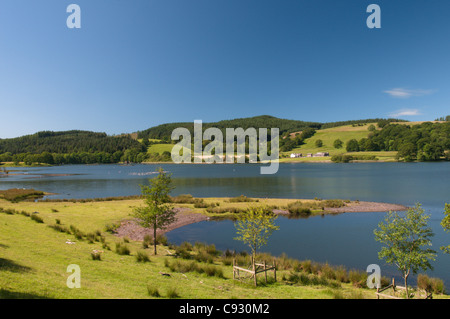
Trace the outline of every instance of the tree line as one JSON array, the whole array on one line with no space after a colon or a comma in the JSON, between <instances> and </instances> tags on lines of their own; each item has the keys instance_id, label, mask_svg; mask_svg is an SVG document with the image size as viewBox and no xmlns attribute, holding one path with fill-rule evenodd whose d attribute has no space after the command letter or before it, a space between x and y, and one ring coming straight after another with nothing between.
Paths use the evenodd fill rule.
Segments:
<instances>
[{"instance_id":1,"label":"tree line","mask_svg":"<svg viewBox=\"0 0 450 319\"><path fill-rule=\"evenodd\" d=\"M349 140L346 145L347 152L371 151L397 151L397 157L406 161L411 161L415 160L422 161L435 161L444 158L449 159L449 154L444 151L450 150L450 122L441 123L424 122L424 123L415 125L395 124L386 123L381 130L372 130L367 138L363 138L358 141L355 139Z\"/></svg>"},{"instance_id":2,"label":"tree line","mask_svg":"<svg viewBox=\"0 0 450 319\"><path fill-rule=\"evenodd\" d=\"M220 129L224 137L226 135L225 128L242 128L245 130L249 128L254 128L258 130L260 128L278 128L280 136L286 133L301 131L309 127L319 129L322 124L317 122L309 122L294 120L281 119L267 115L229 120L207 123L202 123L203 130L214 127ZM194 127L194 122L182 122L178 123L172 123L164 124L138 132L138 139L159 139L165 141L169 141L173 130L180 127L188 129L193 137Z\"/></svg>"},{"instance_id":3,"label":"tree line","mask_svg":"<svg viewBox=\"0 0 450 319\"><path fill-rule=\"evenodd\" d=\"M36 163L41 164L59 165L64 164L105 164L125 162L139 163L147 160L149 156L146 152L142 152L137 149L130 149L123 151L117 151L113 153L103 152L75 152L63 154L61 153L54 153L44 152L39 154L27 153L11 154L13 153L7 152L0 155L0 162L13 162L16 164L23 163L27 165L31 165Z\"/></svg>"},{"instance_id":4,"label":"tree line","mask_svg":"<svg viewBox=\"0 0 450 319\"><path fill-rule=\"evenodd\" d=\"M109 136L105 133L101 133L86 131L73 130L71 131L63 131L59 132L45 131L20 137L7 139L0 139L0 153L4 153L8 152L12 154L26 153L39 154L46 152L63 154L87 152L90 153L100 152L113 153L117 151L124 151L130 149L137 149L142 152L146 150L144 146L136 140L131 138L129 135Z\"/></svg>"}]
</instances>

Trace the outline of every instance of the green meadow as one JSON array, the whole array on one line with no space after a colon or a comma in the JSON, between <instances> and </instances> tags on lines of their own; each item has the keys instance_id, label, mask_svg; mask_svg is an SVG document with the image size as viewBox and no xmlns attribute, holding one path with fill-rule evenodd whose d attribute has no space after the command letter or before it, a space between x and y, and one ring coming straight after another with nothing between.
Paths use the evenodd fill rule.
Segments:
<instances>
[{"instance_id":1,"label":"green meadow","mask_svg":"<svg viewBox=\"0 0 450 319\"><path fill-rule=\"evenodd\" d=\"M349 140L354 139L358 141L363 138L367 138L370 132L367 128L372 124L376 126L376 123L367 123L359 126L355 126L349 125L317 130L313 136L305 140L305 144L288 152L281 153L281 155L288 156L292 153L300 153L304 156L309 153L314 154L320 152L329 152L330 156L328 157L312 157L293 158L285 157L280 159L280 162L331 162L331 157L334 155L373 155L377 157L378 161L394 161L397 152L374 152L346 152L346 144ZM334 140L340 139L343 143L343 147L338 149L333 146ZM316 140L322 140L323 144L320 148L316 146Z\"/></svg>"},{"instance_id":2,"label":"green meadow","mask_svg":"<svg viewBox=\"0 0 450 319\"><path fill-rule=\"evenodd\" d=\"M283 256L277 258L277 282L269 272L268 284L260 274L258 287L253 287L252 280L233 280L232 265L230 258L212 248L213 254L206 259L199 259L194 256L203 256L203 251L177 247L167 244L158 246L158 254L154 256L152 248L143 248L143 242L120 237L108 231L106 225L114 225L131 218L132 208L143 204L139 199L125 200L83 202L27 202L13 203L0 198L0 288L0 298L7 298L193 298L206 299L210 298L225 299L235 298L286 299L375 298L374 290L355 286L356 281L360 284L366 279L361 273L353 280L357 273L343 270L333 270L327 265L318 266L308 261L302 263ZM223 198L205 199L206 204L217 203L221 206L280 205L282 200L235 202ZM79 265L81 272L81 288L67 288L67 279L71 274L66 268L72 264ZM127 247L128 253L120 254L115 250L118 243ZM176 204L191 208L195 212L204 213L204 209L196 208L191 204ZM95 260L92 255L95 250L100 256L100 260ZM266 258L270 261L274 258L263 254L260 258ZM211 251L211 246L199 246ZM305 274L305 267L311 270ZM244 254L240 259L246 261ZM447 297L439 294L438 298Z\"/></svg>"}]
</instances>

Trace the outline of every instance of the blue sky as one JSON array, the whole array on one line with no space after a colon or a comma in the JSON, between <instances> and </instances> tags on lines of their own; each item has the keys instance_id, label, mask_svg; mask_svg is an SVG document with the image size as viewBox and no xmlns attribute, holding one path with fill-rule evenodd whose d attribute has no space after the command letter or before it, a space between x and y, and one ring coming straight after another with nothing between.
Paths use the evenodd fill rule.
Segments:
<instances>
[{"instance_id":1,"label":"blue sky","mask_svg":"<svg viewBox=\"0 0 450 319\"><path fill-rule=\"evenodd\" d=\"M202 120L206 122L266 114L289 119L324 122L381 117L396 117L411 120L430 120L450 114L450 94L450 0L419 1L407 0L385 1L345 0L335 1L313 0L77 0L53 0L31 1L3 0L0 4L0 138L13 137L45 130L82 129L116 134L132 132L168 122ZM70 29L66 27L67 7L72 2L81 7L81 29ZM381 29L368 29L366 7L373 2L381 7Z\"/></svg>"}]
</instances>

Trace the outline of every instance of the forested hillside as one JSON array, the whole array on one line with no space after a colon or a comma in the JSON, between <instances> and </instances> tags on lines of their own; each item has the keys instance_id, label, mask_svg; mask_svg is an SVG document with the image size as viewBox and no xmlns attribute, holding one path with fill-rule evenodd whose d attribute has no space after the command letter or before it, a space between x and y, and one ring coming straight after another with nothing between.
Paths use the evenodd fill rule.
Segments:
<instances>
[{"instance_id":1,"label":"forested hillside","mask_svg":"<svg viewBox=\"0 0 450 319\"><path fill-rule=\"evenodd\" d=\"M117 136L109 136L104 133L100 133L85 131L74 130L59 132L45 131L20 137L8 139L0 139L0 161L6 162L10 161L32 163L37 162L42 163L55 164L74 163L72 164L87 163L111 163L118 162L122 160L135 161L138 154L142 152L146 152L146 148L140 143L127 135Z\"/></svg>"},{"instance_id":2,"label":"forested hillside","mask_svg":"<svg viewBox=\"0 0 450 319\"><path fill-rule=\"evenodd\" d=\"M302 130L309 127L318 129L323 124L316 122L309 122L294 120L280 119L272 116L265 115L253 117L228 120L224 120L216 122L202 123L203 130L212 127L220 129L225 137L225 128L243 128L244 130L251 127L256 129L263 128L279 128L280 135L291 132L301 131ZM166 140L170 140L170 137L173 130L180 127L187 128L193 135L194 123L192 122L181 122L179 123L173 123L165 124L150 128L146 130L138 132L138 138L145 138Z\"/></svg>"},{"instance_id":3,"label":"forested hillside","mask_svg":"<svg viewBox=\"0 0 450 319\"><path fill-rule=\"evenodd\" d=\"M432 161L437 160L446 155L445 151L450 150L450 122L439 123L425 122L424 123L415 125L395 124L388 124L378 131L374 131L365 141L359 141L359 151L398 151L398 157L408 161L412 160L427 161Z\"/></svg>"}]
</instances>

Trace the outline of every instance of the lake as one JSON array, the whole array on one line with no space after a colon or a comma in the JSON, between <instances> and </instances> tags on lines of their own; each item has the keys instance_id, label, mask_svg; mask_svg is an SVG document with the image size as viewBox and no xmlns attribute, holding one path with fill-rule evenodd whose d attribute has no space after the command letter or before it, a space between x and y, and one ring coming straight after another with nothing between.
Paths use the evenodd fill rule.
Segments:
<instances>
[{"instance_id":1,"label":"lake","mask_svg":"<svg viewBox=\"0 0 450 319\"><path fill-rule=\"evenodd\" d=\"M338 164L316 163L282 163L276 175L260 175L259 165L255 164L169 164L161 165L148 164L126 165L72 165L30 168L11 168L12 173L21 174L0 178L0 189L19 188L30 188L55 193L51 198L88 198L135 195L140 193L140 184L146 184L159 166L172 173L175 189L172 195L189 194L198 197L227 197L245 195L251 197L300 198L344 199L393 203L412 206L419 202L430 216L429 224L435 233L433 248L438 251L438 256L433 265L436 269L428 274L444 279L448 287L450 283L450 256L440 253L439 246L450 244L450 234L445 233L440 225L443 215L444 204L450 202L450 162L433 163L354 163ZM337 215L294 220L280 217L276 220L281 229L274 233L263 250L278 255L285 253L290 257L311 260L365 270L369 264L380 264L383 275L390 276L397 274L394 269L385 265L377 256L380 246L374 239L373 231L385 216L385 212L373 213L349 213ZM178 244L184 241L214 243L218 249L247 250L240 242L233 240L236 235L233 221L206 221L177 229L167 234L169 241Z\"/></svg>"}]
</instances>

